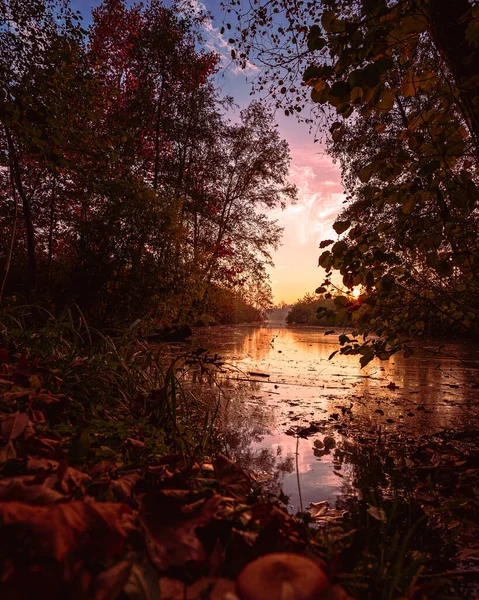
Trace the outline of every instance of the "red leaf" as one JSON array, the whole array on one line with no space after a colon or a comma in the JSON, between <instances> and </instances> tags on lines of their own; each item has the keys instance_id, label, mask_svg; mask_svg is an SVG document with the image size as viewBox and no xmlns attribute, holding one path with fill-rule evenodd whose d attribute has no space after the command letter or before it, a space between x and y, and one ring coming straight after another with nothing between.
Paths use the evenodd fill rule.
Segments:
<instances>
[{"instance_id":1,"label":"red leaf","mask_svg":"<svg viewBox=\"0 0 479 600\"><path fill-rule=\"evenodd\" d=\"M214 464L216 475L221 487L230 495L236 498L244 499L251 489L252 483L251 477L243 470L238 467L235 463L221 454L218 454Z\"/></svg>"},{"instance_id":2,"label":"red leaf","mask_svg":"<svg viewBox=\"0 0 479 600\"><path fill-rule=\"evenodd\" d=\"M0 348L0 365L3 364L10 363L11 361L10 356L7 350L3 348Z\"/></svg>"},{"instance_id":3,"label":"red leaf","mask_svg":"<svg viewBox=\"0 0 479 600\"><path fill-rule=\"evenodd\" d=\"M31 561L52 559L62 564L64 576L68 577L74 562L80 557L89 562L111 558L119 554L123 551L128 532L132 524L133 510L126 505L110 503L89 503L77 501L46 506L32 506L19 502L0 502L0 526L4 533L0 539L0 553L2 557L15 559L17 538L22 540L22 546L28 549L28 555L21 559Z\"/></svg>"},{"instance_id":4,"label":"red leaf","mask_svg":"<svg viewBox=\"0 0 479 600\"><path fill-rule=\"evenodd\" d=\"M140 478L140 474L137 472L126 475L115 481L111 482L111 488L116 498L120 501L126 501L130 499L134 488L137 482Z\"/></svg>"},{"instance_id":5,"label":"red leaf","mask_svg":"<svg viewBox=\"0 0 479 600\"><path fill-rule=\"evenodd\" d=\"M50 505L59 501L63 501L67 499L64 495L54 489L47 483L38 484L36 476L32 475L22 476L0 479L0 502L20 502L36 506L41 506Z\"/></svg>"},{"instance_id":6,"label":"red leaf","mask_svg":"<svg viewBox=\"0 0 479 600\"><path fill-rule=\"evenodd\" d=\"M183 566L187 563L203 563L207 557L203 546L196 534L196 529L212 522L219 507L225 499L217 494L206 500L201 500L192 504L182 505L180 499L170 496L166 496L160 492L148 494L143 498L140 513L141 520L145 531L145 536L151 561L161 572L172 566Z\"/></svg>"},{"instance_id":7,"label":"red leaf","mask_svg":"<svg viewBox=\"0 0 479 600\"><path fill-rule=\"evenodd\" d=\"M18 411L8 416L5 420L2 421L1 428L1 433L2 437L8 440L13 440L19 437L23 434L27 427L30 423L30 419L26 413L20 413Z\"/></svg>"}]
</instances>

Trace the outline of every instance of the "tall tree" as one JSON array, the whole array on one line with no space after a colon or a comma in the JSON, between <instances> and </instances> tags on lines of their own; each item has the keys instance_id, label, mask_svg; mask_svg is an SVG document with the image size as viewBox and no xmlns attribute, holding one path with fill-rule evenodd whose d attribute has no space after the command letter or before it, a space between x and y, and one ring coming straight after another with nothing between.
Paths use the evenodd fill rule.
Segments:
<instances>
[{"instance_id":1,"label":"tall tree","mask_svg":"<svg viewBox=\"0 0 479 600\"><path fill-rule=\"evenodd\" d=\"M70 85L76 52L82 33L75 14L69 9L66 2L51 2L47 0L35 0L25 3L2 0L0 14L0 52L1 120L0 143L8 171L2 173L5 178L4 189L8 189L6 202L12 206L14 214L11 241L17 233L24 238L28 260L28 279L27 286L29 297L35 297L38 275L38 233L34 218L34 207L38 185L45 179L46 173L54 171L61 159L63 138L57 122L64 107L63 91ZM13 247L10 242L5 263L5 279L11 264ZM23 228L17 228L18 198L20 203ZM62 64L62 72L57 70Z\"/></svg>"},{"instance_id":2,"label":"tall tree","mask_svg":"<svg viewBox=\"0 0 479 600\"><path fill-rule=\"evenodd\" d=\"M232 107L231 99L222 99L211 82L219 57L201 48L200 26L204 17L176 2L167 8L157 0L137 5L120 0L105 0L93 11L91 27L86 32L79 25L66 0L36 0L27 6L16 2L1 2L4 28L0 28L0 75L3 87L0 140L2 153L0 223L0 246L3 270L0 295L26 292L33 300L37 286L39 298L57 310L75 301L95 324L150 313L172 320L193 317L205 309L209 297L253 299L258 306L268 304L270 291L264 269L271 249L278 243L280 231L263 210L294 197L294 189L287 184L288 148L275 131L272 117L254 105L243 113L240 124L230 124L223 113ZM27 270L28 283L22 281Z\"/></svg>"}]
</instances>

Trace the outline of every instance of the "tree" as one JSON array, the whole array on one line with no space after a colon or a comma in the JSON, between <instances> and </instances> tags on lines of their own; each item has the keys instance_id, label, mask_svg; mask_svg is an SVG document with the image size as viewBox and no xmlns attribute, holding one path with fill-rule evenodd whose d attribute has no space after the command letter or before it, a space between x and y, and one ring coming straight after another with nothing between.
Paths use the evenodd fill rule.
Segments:
<instances>
[{"instance_id":1,"label":"tree","mask_svg":"<svg viewBox=\"0 0 479 600\"><path fill-rule=\"evenodd\" d=\"M267 278L264 265L272 264L270 250L279 244L282 229L267 217L263 210L284 206L286 202L295 202L297 189L287 181L290 158L288 144L280 138L271 112L259 103L254 102L241 112L239 122L235 124L224 123L219 131L215 143L211 146L212 154L204 154L204 164L214 171L213 186L200 192L206 195L208 209L192 215L191 229L193 244L192 262L201 281L201 286L206 291L210 283L232 286L239 284L250 291L249 297L258 308L267 308L271 300L270 291L265 291L263 283Z\"/></svg>"},{"instance_id":2,"label":"tree","mask_svg":"<svg viewBox=\"0 0 479 600\"><path fill-rule=\"evenodd\" d=\"M267 66L261 84L269 83L288 112L295 110L296 92L287 94L297 83L297 70L303 71L303 89L311 90L311 100L330 127L329 151L340 161L349 204L334 226L340 240L324 240L319 263L328 272L321 290L331 287L331 272L338 270L346 287L362 286L365 292L357 303L344 296L335 298L336 310L321 312L330 322L357 322L362 333L373 332L381 338L348 344L343 350L362 352L364 365L376 355L384 359L404 346L406 336L421 334L437 321L456 331L478 331L477 274L479 263L477 231L478 220L477 69L479 54L477 8L466 2L439 3L420 1L393 3L324 1L321 11L306 2L290 7L281 2L263 3L241 14L252 25L247 30L241 20L237 30L238 56L243 60L253 52ZM270 46L259 40L259 32L281 22ZM450 22L457 35L454 42L446 28ZM274 75L276 68L283 69L284 79Z\"/></svg>"},{"instance_id":3,"label":"tree","mask_svg":"<svg viewBox=\"0 0 479 600\"><path fill-rule=\"evenodd\" d=\"M194 319L210 306L209 295L252 302L259 311L271 302L271 291L265 269L272 248L279 242L280 228L266 216L266 210L294 198L296 190L287 183L289 150L276 131L272 116L255 104L243 112L238 123L228 122L223 111L232 107L231 99L221 97L211 82L219 57L202 49L199 26L205 18L192 9L175 3L167 8L157 0L130 6L123 0L104 0L94 11L88 32L80 27L66 0L37 0L29 6L3 2L4 28L0 30L0 73L3 83L0 142L3 159L0 217L0 248L4 257L0 295L35 295L55 311L76 302L92 323L102 324L150 314L168 321Z\"/></svg>"},{"instance_id":4,"label":"tree","mask_svg":"<svg viewBox=\"0 0 479 600\"><path fill-rule=\"evenodd\" d=\"M37 286L38 255L38 232L35 226L32 207L39 185L49 178L61 162L63 137L57 123L64 108L65 92L72 82L78 44L82 34L77 17L65 3L57 3L41 0L24 3L2 0L0 7L0 50L1 120L0 143L3 159L4 190L9 190L7 194L5 212L13 216L5 262L2 283L2 296L12 260L15 238L22 236L28 258L28 278L27 287L29 296L34 298ZM61 73L56 69L61 62L64 66ZM23 228L18 224L20 212Z\"/></svg>"}]
</instances>

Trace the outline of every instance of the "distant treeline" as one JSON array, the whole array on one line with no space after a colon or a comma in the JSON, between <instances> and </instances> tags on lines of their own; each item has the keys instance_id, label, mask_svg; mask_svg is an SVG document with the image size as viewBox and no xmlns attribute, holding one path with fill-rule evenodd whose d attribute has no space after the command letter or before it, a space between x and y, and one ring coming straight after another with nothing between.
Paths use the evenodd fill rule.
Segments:
<instances>
[{"instance_id":1,"label":"distant treeline","mask_svg":"<svg viewBox=\"0 0 479 600\"><path fill-rule=\"evenodd\" d=\"M317 312L319 307L322 306L328 309L333 308L333 300L320 297L311 294L307 294L291 306L286 317L286 322L289 324L316 326L324 324L319 321Z\"/></svg>"}]
</instances>

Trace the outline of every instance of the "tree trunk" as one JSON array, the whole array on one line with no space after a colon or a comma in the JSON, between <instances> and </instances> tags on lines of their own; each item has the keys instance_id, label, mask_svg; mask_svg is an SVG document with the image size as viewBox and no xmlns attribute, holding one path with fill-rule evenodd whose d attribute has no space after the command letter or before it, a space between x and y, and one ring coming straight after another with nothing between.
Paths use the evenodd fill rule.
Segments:
<instances>
[{"instance_id":1,"label":"tree trunk","mask_svg":"<svg viewBox=\"0 0 479 600\"><path fill-rule=\"evenodd\" d=\"M164 93L165 83L165 65L163 60L161 76L161 86L160 93L157 110L156 120L155 143L155 153L154 176L153 187L156 192L158 187L159 169L159 154L160 156L159 148L162 114Z\"/></svg>"},{"instance_id":2,"label":"tree trunk","mask_svg":"<svg viewBox=\"0 0 479 600\"><path fill-rule=\"evenodd\" d=\"M23 187L20 168L16 151L9 129L5 126L5 130L10 156L10 169L19 195L22 201L22 208L27 237L28 266L27 289L28 300L35 300L37 284L37 275L38 269L37 264L35 235L31 212L30 200Z\"/></svg>"},{"instance_id":3,"label":"tree trunk","mask_svg":"<svg viewBox=\"0 0 479 600\"><path fill-rule=\"evenodd\" d=\"M8 276L10 269L13 252L14 244L16 235L16 231L18 216L18 203L13 176L12 170L10 168L10 176L15 209L14 212L14 217L11 234L9 247L6 258L0 291L0 305L3 300L5 287Z\"/></svg>"},{"instance_id":4,"label":"tree trunk","mask_svg":"<svg viewBox=\"0 0 479 600\"><path fill-rule=\"evenodd\" d=\"M55 196L56 180L56 176L54 175L52 187L50 207L50 221L49 225L48 248L48 278L50 281L51 275L52 266L53 258L53 236L55 224Z\"/></svg>"}]
</instances>

